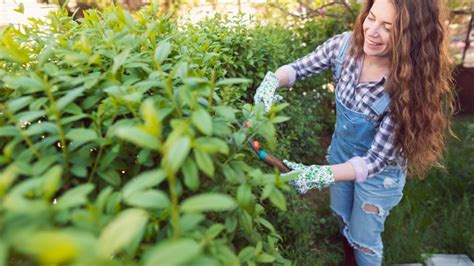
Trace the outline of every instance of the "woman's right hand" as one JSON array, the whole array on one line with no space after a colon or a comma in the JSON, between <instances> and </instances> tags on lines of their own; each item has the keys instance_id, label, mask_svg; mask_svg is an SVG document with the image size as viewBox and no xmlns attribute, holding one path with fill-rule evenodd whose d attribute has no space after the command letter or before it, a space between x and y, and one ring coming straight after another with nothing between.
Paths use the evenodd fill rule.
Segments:
<instances>
[{"instance_id":1,"label":"woman's right hand","mask_svg":"<svg viewBox=\"0 0 474 266\"><path fill-rule=\"evenodd\" d=\"M254 104L263 103L264 105L265 112L268 112L273 102L273 101L278 102L283 98L279 95L275 94L276 91L279 87L279 80L276 74L272 72L267 72L266 76L260 85L257 89L254 98Z\"/></svg>"}]
</instances>

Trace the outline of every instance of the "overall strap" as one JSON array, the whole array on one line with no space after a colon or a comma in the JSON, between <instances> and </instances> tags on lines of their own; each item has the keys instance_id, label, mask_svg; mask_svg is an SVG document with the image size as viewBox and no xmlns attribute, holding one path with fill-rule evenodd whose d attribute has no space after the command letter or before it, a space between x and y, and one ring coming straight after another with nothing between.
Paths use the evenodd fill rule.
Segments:
<instances>
[{"instance_id":1,"label":"overall strap","mask_svg":"<svg viewBox=\"0 0 474 266\"><path fill-rule=\"evenodd\" d=\"M381 97L373 102L373 104L369 107L378 115L382 115L388 109L390 102L390 96L385 92L382 97Z\"/></svg>"},{"instance_id":2,"label":"overall strap","mask_svg":"<svg viewBox=\"0 0 474 266\"><path fill-rule=\"evenodd\" d=\"M337 81L340 77L342 71L342 67L347 51L347 49L350 43L350 38L352 34L352 32L347 32L343 33L343 41L338 54L336 58L335 71L335 77Z\"/></svg>"}]
</instances>

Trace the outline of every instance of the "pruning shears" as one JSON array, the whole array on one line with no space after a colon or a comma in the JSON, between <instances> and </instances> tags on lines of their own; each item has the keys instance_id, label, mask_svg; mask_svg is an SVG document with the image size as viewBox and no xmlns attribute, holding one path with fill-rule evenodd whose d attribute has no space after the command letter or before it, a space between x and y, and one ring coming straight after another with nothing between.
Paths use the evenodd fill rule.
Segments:
<instances>
[{"instance_id":1,"label":"pruning shears","mask_svg":"<svg viewBox=\"0 0 474 266\"><path fill-rule=\"evenodd\" d=\"M261 161L265 162L268 166L275 168L276 168L282 173L287 173L291 171L291 168L287 167L283 162L283 161L270 154L261 148L260 143L258 140L254 139L247 141L250 146L255 152ZM250 128L251 126L250 120L247 119L244 124L245 128ZM254 114L252 113L251 112L250 117Z\"/></svg>"}]
</instances>

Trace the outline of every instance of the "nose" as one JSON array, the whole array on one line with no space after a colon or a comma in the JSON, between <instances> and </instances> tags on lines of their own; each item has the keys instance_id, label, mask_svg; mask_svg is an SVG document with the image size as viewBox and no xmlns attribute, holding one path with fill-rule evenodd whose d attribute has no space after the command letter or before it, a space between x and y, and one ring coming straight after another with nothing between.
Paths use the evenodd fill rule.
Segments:
<instances>
[{"instance_id":1,"label":"nose","mask_svg":"<svg viewBox=\"0 0 474 266\"><path fill-rule=\"evenodd\" d=\"M370 37L375 38L379 37L379 27L376 25L372 25L367 28L367 35Z\"/></svg>"}]
</instances>

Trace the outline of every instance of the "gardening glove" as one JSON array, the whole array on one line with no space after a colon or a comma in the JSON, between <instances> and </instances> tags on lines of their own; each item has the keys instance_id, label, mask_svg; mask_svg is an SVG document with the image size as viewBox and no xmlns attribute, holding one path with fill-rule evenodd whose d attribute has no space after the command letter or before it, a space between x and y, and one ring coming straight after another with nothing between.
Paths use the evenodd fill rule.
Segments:
<instances>
[{"instance_id":1,"label":"gardening glove","mask_svg":"<svg viewBox=\"0 0 474 266\"><path fill-rule=\"evenodd\" d=\"M271 72L267 72L267 73L259 87L257 88L256 93L254 97L254 104L263 103L264 105L265 112L268 112L271 106L273 101L277 102L284 98L279 95L275 94L275 93L279 86L279 80L275 73Z\"/></svg>"},{"instance_id":2,"label":"gardening glove","mask_svg":"<svg viewBox=\"0 0 474 266\"><path fill-rule=\"evenodd\" d=\"M299 174L297 178L289 181L289 184L296 189L299 193L303 194L310 190L314 188L319 188L319 189L327 187L331 185L335 182L332 169L328 166L311 165L309 166L293 162L287 160L283 160L283 163L288 167L292 169L292 171L284 175L289 174L297 172Z\"/></svg>"}]
</instances>

